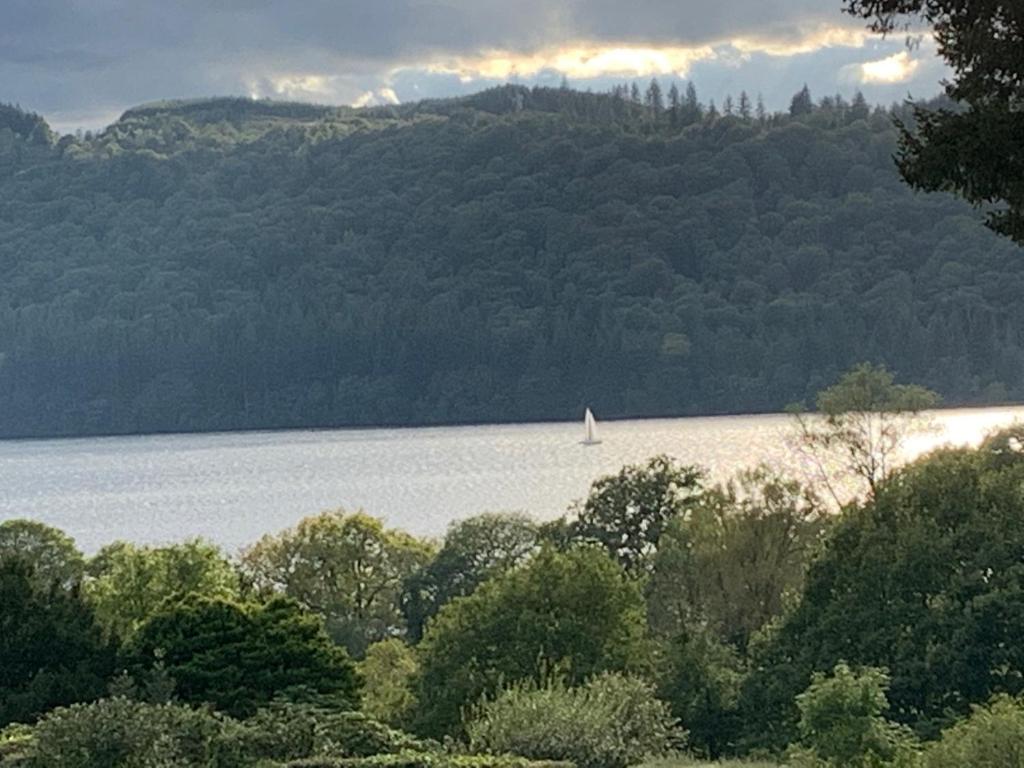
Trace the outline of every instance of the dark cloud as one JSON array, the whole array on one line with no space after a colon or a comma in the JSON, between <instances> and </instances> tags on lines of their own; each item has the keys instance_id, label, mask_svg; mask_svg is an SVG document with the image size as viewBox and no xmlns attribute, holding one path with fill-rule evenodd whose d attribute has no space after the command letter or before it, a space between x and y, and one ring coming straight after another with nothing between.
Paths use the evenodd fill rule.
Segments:
<instances>
[{"instance_id":1,"label":"dark cloud","mask_svg":"<svg viewBox=\"0 0 1024 768\"><path fill-rule=\"evenodd\" d=\"M838 3L815 0L648 0L629 4L616 0L178 0L6 0L0 30L0 100L16 101L44 113L60 125L74 119L95 122L135 103L162 98L257 92L261 95L347 101L392 84L395 67L412 67L444 57L471 57L493 48L526 54L569 43L694 46L743 36L791 44L822 25L857 28L857 23L841 15Z\"/></svg>"}]
</instances>

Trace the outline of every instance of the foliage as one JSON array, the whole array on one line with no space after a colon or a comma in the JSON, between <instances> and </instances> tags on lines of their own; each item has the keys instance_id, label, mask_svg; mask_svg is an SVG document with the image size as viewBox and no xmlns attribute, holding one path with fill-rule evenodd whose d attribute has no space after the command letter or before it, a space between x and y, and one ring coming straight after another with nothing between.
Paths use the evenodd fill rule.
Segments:
<instances>
[{"instance_id":1,"label":"foliage","mask_svg":"<svg viewBox=\"0 0 1024 768\"><path fill-rule=\"evenodd\" d=\"M829 677L816 672L808 689L797 697L797 705L800 711L799 730L802 744L809 752L802 761L833 768L880 768L884 766L912 766L916 755L914 739L906 731L888 722L883 715L889 705L886 696L888 678L880 669L868 668L856 672L840 662Z\"/></svg>"},{"instance_id":2,"label":"foliage","mask_svg":"<svg viewBox=\"0 0 1024 768\"><path fill-rule=\"evenodd\" d=\"M975 707L970 716L959 722L944 732L939 740L928 745L925 749L921 763L923 768L960 768L967 765L973 768L1016 768L1024 763L1024 707L1020 701L1000 695L987 705Z\"/></svg>"},{"instance_id":3,"label":"foliage","mask_svg":"<svg viewBox=\"0 0 1024 768\"><path fill-rule=\"evenodd\" d=\"M335 511L303 519L298 525L275 536L267 535L242 554L242 570L257 588L281 592L324 617L331 636L345 644L354 655L361 656L370 643L396 634L404 628L400 608L401 587L406 578L427 563L433 553L430 545L404 532L385 529L381 521L360 512L353 514Z\"/></svg>"},{"instance_id":4,"label":"foliage","mask_svg":"<svg viewBox=\"0 0 1024 768\"><path fill-rule=\"evenodd\" d=\"M397 638L390 638L373 644L368 648L365 657L357 666L364 683L362 710L372 717L397 728L407 723L416 705L414 686L419 667L416 655L410 647Z\"/></svg>"},{"instance_id":5,"label":"foliage","mask_svg":"<svg viewBox=\"0 0 1024 768\"><path fill-rule=\"evenodd\" d=\"M939 399L935 393L916 385L897 385L885 367L865 363L852 368L838 382L818 393L817 404L821 419L811 420L795 412L799 433L798 444L815 462L819 470L818 479L831 490L836 502L843 503L835 489L836 473L828 470L828 457L837 455L840 465L866 486L868 493L872 496L900 458L900 450L908 434L927 425L920 416L921 411L936 406Z\"/></svg>"},{"instance_id":6,"label":"foliage","mask_svg":"<svg viewBox=\"0 0 1024 768\"><path fill-rule=\"evenodd\" d=\"M360 680L346 652L331 642L319 618L304 611L294 601L280 597L261 605L192 596L164 607L140 627L129 642L124 653L128 667L139 677L158 664L175 683L175 694L186 703L206 703L235 716L250 715L276 697L291 694L327 699L342 708L356 706L359 700Z\"/></svg>"},{"instance_id":7,"label":"foliage","mask_svg":"<svg viewBox=\"0 0 1024 768\"><path fill-rule=\"evenodd\" d=\"M0 560L0 727L12 722L28 722L52 707L95 698L103 693L106 681L113 671L114 651L102 638L91 609L80 600L76 592L64 590L54 584L44 590L30 567L20 560Z\"/></svg>"},{"instance_id":8,"label":"foliage","mask_svg":"<svg viewBox=\"0 0 1024 768\"><path fill-rule=\"evenodd\" d=\"M524 562L537 550L539 533L538 526L529 516L519 513L486 513L453 523L448 530L442 547L433 560L406 580L402 604L410 639L416 642L421 638L425 623L445 604L456 597L470 594L479 584Z\"/></svg>"},{"instance_id":9,"label":"foliage","mask_svg":"<svg viewBox=\"0 0 1024 768\"><path fill-rule=\"evenodd\" d=\"M897 137L889 112L830 98L794 115L712 117L693 95L658 113L617 96L509 86L457 100L357 111L230 99L159 105L130 112L96 137L38 144L17 127L0 129L0 436L242 428L577 418L586 403L600 416L626 416L774 410L807 398L858 360L879 360L959 403L1024 398L1024 263L1017 248L984 230L967 205L949 196L916 197L891 165Z\"/></svg>"},{"instance_id":10,"label":"foliage","mask_svg":"<svg viewBox=\"0 0 1024 768\"><path fill-rule=\"evenodd\" d=\"M44 590L54 587L69 588L81 580L85 565L83 556L77 549L72 538L59 530L38 522L27 520L8 520L0 523L0 564L19 559L31 567L37 586Z\"/></svg>"},{"instance_id":11,"label":"foliage","mask_svg":"<svg viewBox=\"0 0 1024 768\"><path fill-rule=\"evenodd\" d=\"M153 705L122 698L113 698L53 710L34 729L29 768L147 768L178 767L213 768L211 752L221 732L222 723L209 713L174 704Z\"/></svg>"},{"instance_id":12,"label":"foliage","mask_svg":"<svg viewBox=\"0 0 1024 768\"><path fill-rule=\"evenodd\" d=\"M572 512L574 518L569 526L569 535L572 540L600 543L628 572L639 572L646 568L669 521L685 512L700 495L702 471L694 467L680 465L668 456L655 456L643 465L624 466L617 474L600 478L593 483L588 498L581 504L576 504Z\"/></svg>"},{"instance_id":13,"label":"foliage","mask_svg":"<svg viewBox=\"0 0 1024 768\"><path fill-rule=\"evenodd\" d=\"M470 596L456 599L444 607L430 624L419 648L421 667L418 690L417 729L434 738L455 732L460 725L462 709L477 702L481 696L495 694L503 685L526 679L538 680L551 673L564 674L569 684L577 684L602 671L631 671L648 666L650 647L644 636L643 599L635 583L625 579L619 567L597 548L582 548L562 553L546 548L523 567L484 583Z\"/></svg>"},{"instance_id":14,"label":"foliage","mask_svg":"<svg viewBox=\"0 0 1024 768\"><path fill-rule=\"evenodd\" d=\"M85 585L85 593L105 631L113 637L127 638L152 615L170 602L179 601L192 594L210 598L238 599L239 594L238 576L232 565L216 546L197 539L162 547L142 547L124 542L117 542L103 548L89 563L90 578Z\"/></svg>"},{"instance_id":15,"label":"foliage","mask_svg":"<svg viewBox=\"0 0 1024 768\"><path fill-rule=\"evenodd\" d=\"M735 749L739 728L739 695L745 672L745 660L732 646L721 642L707 632L691 631L682 633L666 642L664 668L659 678L658 695L670 705L672 714L687 728L689 750L707 757L716 758Z\"/></svg>"},{"instance_id":16,"label":"foliage","mask_svg":"<svg viewBox=\"0 0 1024 768\"><path fill-rule=\"evenodd\" d=\"M566 762L550 761L534 761L522 758L507 756L464 755L410 751L396 754L384 754L363 758L323 758L297 761L288 763L284 768L573 768L572 764Z\"/></svg>"},{"instance_id":17,"label":"foliage","mask_svg":"<svg viewBox=\"0 0 1024 768\"><path fill-rule=\"evenodd\" d=\"M752 634L783 613L788 598L799 594L810 558L818 552L826 524L823 506L811 490L764 467L741 473L734 482L705 491L684 513L669 521L654 560L648 591L648 615L652 629L665 637L699 627L721 641L745 648Z\"/></svg>"},{"instance_id":18,"label":"foliage","mask_svg":"<svg viewBox=\"0 0 1024 768\"><path fill-rule=\"evenodd\" d=\"M747 728L755 743L782 746L792 739L797 715L790 702L810 681L812 672L831 670L839 661L889 670L891 718L914 727L922 736L932 737L952 718L998 693L1018 694L1024 687L1024 649L1017 640L1024 615L1024 533L1018 523L1024 511L1020 490L1024 475L1024 454L1015 448L1017 429L1006 435L996 435L977 449L942 449L896 472L880 486L875 498L846 511L830 536L823 553L810 567L802 601L763 647L744 686L742 708Z\"/></svg>"},{"instance_id":19,"label":"foliage","mask_svg":"<svg viewBox=\"0 0 1024 768\"><path fill-rule=\"evenodd\" d=\"M953 190L975 205L1004 204L988 215L991 228L1024 243L1024 145L1024 23L1016 0L979 3L968 0L844 0L847 12L873 21L874 30L887 33L903 25L915 28L918 18L930 26L940 54L954 74L945 84L948 95L964 105L965 109L915 110L916 127L901 127L899 166L904 178L917 188L928 190Z\"/></svg>"},{"instance_id":20,"label":"foliage","mask_svg":"<svg viewBox=\"0 0 1024 768\"><path fill-rule=\"evenodd\" d=\"M646 758L664 756L683 741L666 704L656 698L654 688L643 680L605 673L573 688L553 679L539 685L533 681L522 682L506 688L491 700L486 700L470 711L466 725L470 750L493 754L511 754L534 759L565 760L580 768L623 768L640 763Z\"/></svg>"}]
</instances>

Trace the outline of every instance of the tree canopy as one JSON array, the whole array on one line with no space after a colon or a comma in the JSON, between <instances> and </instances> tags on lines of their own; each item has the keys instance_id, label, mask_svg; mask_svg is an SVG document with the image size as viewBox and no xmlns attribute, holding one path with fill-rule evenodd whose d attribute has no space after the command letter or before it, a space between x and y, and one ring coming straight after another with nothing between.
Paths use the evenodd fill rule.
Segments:
<instances>
[{"instance_id":1,"label":"tree canopy","mask_svg":"<svg viewBox=\"0 0 1024 768\"><path fill-rule=\"evenodd\" d=\"M9 109L0 117L0 436L577 418L586 404L605 417L775 410L805 399L858 361L873 360L940 393L951 404L1024 398L1024 262L1018 248L986 231L968 205L948 195L915 196L891 165L897 139L892 116L911 117L909 108L877 109L860 100L802 95L795 114L714 115L689 85L676 103L635 103L629 95L505 87L463 98L357 111L226 98L134 108L94 137L47 139L36 118Z\"/></svg>"},{"instance_id":2,"label":"tree canopy","mask_svg":"<svg viewBox=\"0 0 1024 768\"><path fill-rule=\"evenodd\" d=\"M953 71L945 90L962 108L915 109L913 124L901 128L899 167L905 179L918 188L929 190L952 190L976 205L998 204L988 215L991 228L1020 242L1024 242L1024 116L1024 15L1017 0L1000 0L982 3L971 0L844 0L847 12L871 20L874 30L885 33L903 29L914 30L918 21L930 26L940 54Z\"/></svg>"}]
</instances>

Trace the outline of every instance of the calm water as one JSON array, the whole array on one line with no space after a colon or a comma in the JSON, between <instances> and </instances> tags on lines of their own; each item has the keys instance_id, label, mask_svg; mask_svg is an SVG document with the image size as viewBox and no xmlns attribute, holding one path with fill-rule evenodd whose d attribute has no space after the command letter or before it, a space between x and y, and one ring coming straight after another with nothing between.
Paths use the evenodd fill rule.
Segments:
<instances>
[{"instance_id":1,"label":"calm water","mask_svg":"<svg viewBox=\"0 0 1024 768\"><path fill-rule=\"evenodd\" d=\"M800 472L786 438L793 427L785 415L748 416L608 422L600 424L601 445L581 447L582 425L575 423L443 428L315 431L157 436L0 442L0 520L25 516L55 525L70 533L87 553L118 537L147 544L202 535L232 550L296 522L302 517L329 508L363 509L413 533L441 535L450 521L488 510L524 510L542 519L557 516L575 499L584 496L593 478L661 452L705 466L716 479L724 479L739 469L764 461ZM1024 407L942 411L935 414L936 431L914 438L907 451L913 455L944 442L974 443L993 427L1024 419Z\"/></svg>"}]
</instances>

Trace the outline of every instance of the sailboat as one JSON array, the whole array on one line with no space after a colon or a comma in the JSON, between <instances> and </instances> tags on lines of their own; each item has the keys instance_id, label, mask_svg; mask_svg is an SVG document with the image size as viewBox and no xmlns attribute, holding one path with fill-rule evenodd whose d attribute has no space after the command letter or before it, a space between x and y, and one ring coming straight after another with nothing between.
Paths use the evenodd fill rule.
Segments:
<instances>
[{"instance_id":1,"label":"sailboat","mask_svg":"<svg viewBox=\"0 0 1024 768\"><path fill-rule=\"evenodd\" d=\"M601 443L597 433L597 422L588 406L585 412L584 423L585 434L582 445L597 445Z\"/></svg>"}]
</instances>

